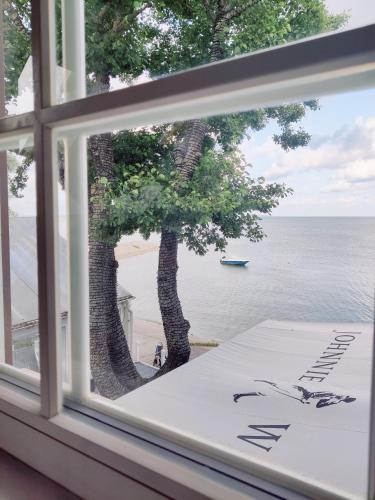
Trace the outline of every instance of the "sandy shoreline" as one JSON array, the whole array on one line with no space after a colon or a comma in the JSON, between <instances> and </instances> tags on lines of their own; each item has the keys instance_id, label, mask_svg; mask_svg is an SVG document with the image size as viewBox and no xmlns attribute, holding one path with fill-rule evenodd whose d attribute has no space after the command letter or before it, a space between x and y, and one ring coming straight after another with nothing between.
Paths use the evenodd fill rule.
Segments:
<instances>
[{"instance_id":1,"label":"sandy shoreline","mask_svg":"<svg viewBox=\"0 0 375 500\"><path fill-rule=\"evenodd\" d=\"M117 260L123 260L128 258L137 256L145 254L151 252L153 252L159 249L159 245L150 241L142 240L136 240L132 241L123 241L119 243L115 249L115 255Z\"/></svg>"}]
</instances>

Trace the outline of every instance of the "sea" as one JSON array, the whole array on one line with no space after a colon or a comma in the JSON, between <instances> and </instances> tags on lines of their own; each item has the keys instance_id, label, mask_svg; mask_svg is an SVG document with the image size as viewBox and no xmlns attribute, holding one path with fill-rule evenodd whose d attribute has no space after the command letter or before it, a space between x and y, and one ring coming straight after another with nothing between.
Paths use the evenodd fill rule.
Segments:
<instances>
[{"instance_id":1,"label":"sea","mask_svg":"<svg viewBox=\"0 0 375 500\"><path fill-rule=\"evenodd\" d=\"M267 319L297 321L326 322L372 322L374 314L375 260L375 218L365 217L267 217L261 222L267 237L257 243L251 243L246 239L230 240L226 252L226 256L236 256L250 261L246 267L225 266L220 264L222 253L211 250L204 256L198 256L181 244L179 250L178 290L185 317L191 323L191 334L206 339L226 340ZM157 297L157 272L158 252L155 251L120 261L118 278L120 284L135 296L133 307L135 318L161 323Z\"/></svg>"}]
</instances>

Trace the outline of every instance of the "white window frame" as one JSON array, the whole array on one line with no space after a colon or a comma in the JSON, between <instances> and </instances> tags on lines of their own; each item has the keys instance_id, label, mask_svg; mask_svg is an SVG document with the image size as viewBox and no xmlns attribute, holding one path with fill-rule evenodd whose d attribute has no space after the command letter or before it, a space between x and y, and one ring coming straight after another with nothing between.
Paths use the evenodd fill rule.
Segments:
<instances>
[{"instance_id":1,"label":"white window frame","mask_svg":"<svg viewBox=\"0 0 375 500\"><path fill-rule=\"evenodd\" d=\"M146 83L104 94L84 97L84 65L83 0L64 0L66 29L71 30L64 48L76 81L67 95L74 100L54 106L55 31L54 26L54 0L32 0L32 40L35 104L33 112L0 119L0 150L14 147L21 138L33 138L37 178L37 222L41 377L40 375L40 399L21 384L20 380L36 385L37 381L0 362L0 374L5 375L0 385L0 446L80 495L92 498L116 498L115 490L119 484L127 488L131 498L157 498L160 494L174 497L255 498L317 496L321 498L338 498L334 493L292 478L275 469L253 466L245 472L220 462L220 458L208 458L209 450L200 453L194 450L194 442L176 442L175 436L160 434L157 428L140 429L135 422L127 421L114 405L89 397L88 324L88 282L87 241L81 237L87 233L87 181L85 169L71 169L68 181L68 198L81 203L70 207L70 241L77 243L69 248L70 270L70 325L73 352L71 398L77 402L74 410L63 408L60 354L60 317L58 304L57 213L56 140L62 136L68 145L68 162L85 158L85 138L91 134L241 111L340 92L375 87L375 25L324 35L197 68ZM375 494L375 438L374 433L375 399L372 395L368 498L373 499ZM73 464L68 473L63 468L55 467L60 460ZM11 304L0 295L4 317ZM35 446L44 452L44 460L35 456ZM4 380L11 375L17 387ZM34 444L26 447L22 436ZM83 330L87 335L74 335Z\"/></svg>"}]
</instances>

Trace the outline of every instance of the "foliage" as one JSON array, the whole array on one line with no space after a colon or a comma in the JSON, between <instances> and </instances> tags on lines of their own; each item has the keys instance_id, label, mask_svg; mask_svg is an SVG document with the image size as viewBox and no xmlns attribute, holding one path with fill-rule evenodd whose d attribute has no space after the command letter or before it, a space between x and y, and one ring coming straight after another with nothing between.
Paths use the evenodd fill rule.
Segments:
<instances>
[{"instance_id":1,"label":"foliage","mask_svg":"<svg viewBox=\"0 0 375 500\"><path fill-rule=\"evenodd\" d=\"M162 0L151 3L154 7L153 14L149 22L155 29L163 28L148 49L150 55L148 69L154 76L179 71L202 64L210 62L213 40L213 31L220 4L224 4L226 10L233 13L232 17L223 23L223 28L220 35L220 43L223 49L223 58L230 57L275 46L327 31L333 31L346 22L347 15L329 15L326 9L324 0L229 0L225 1L211 0Z\"/></svg>"},{"instance_id":2,"label":"foliage","mask_svg":"<svg viewBox=\"0 0 375 500\"><path fill-rule=\"evenodd\" d=\"M33 162L33 153L32 149L22 150L21 155L14 152L9 152L7 156L8 156L7 161L8 166L9 182L10 191L11 195L17 198L21 198L23 190L26 188L29 176L28 176L31 166Z\"/></svg>"},{"instance_id":3,"label":"foliage","mask_svg":"<svg viewBox=\"0 0 375 500\"><path fill-rule=\"evenodd\" d=\"M138 76L148 67L147 43L158 35L158 29L149 24L142 22L142 15L147 9L150 4L148 2L133 0L87 0L85 4L86 28L86 62L87 74L92 76L96 81L105 81L112 77L117 77L124 80L129 81Z\"/></svg>"},{"instance_id":4,"label":"foliage","mask_svg":"<svg viewBox=\"0 0 375 500\"><path fill-rule=\"evenodd\" d=\"M108 238L115 242L123 235L139 230L146 237L164 227L174 231L197 253L204 254L209 243L222 250L228 238L245 236L252 240L260 239L262 234L256 213L269 213L277 204L279 199L290 193L283 185L265 183L264 179L253 180L237 149L244 138L263 128L273 119L279 127L279 133L274 135L274 141L287 151L307 144L310 139L309 134L298 126L308 110L318 110L317 100L209 118L210 132L205 139L203 157L190 182L183 181L173 167L172 147L185 131L186 124L182 123L114 134L113 142L116 178L112 185L104 177L99 181L107 187L107 195L101 202L107 204L110 216L100 230ZM87 72L91 83L99 82L108 84L111 76L130 81L145 72L154 77L207 63L212 59L214 31L221 22L219 34L222 57L229 57L285 43L318 33L336 29L346 21L345 15L332 16L327 13L323 0L156 0L152 1L120 0L86 0ZM9 95L15 95L15 75L19 74L30 51L30 1L15 0L6 2L7 47L6 72L9 83ZM28 162L17 173L11 188L15 194L26 184ZM220 18L219 6L224 7L228 18ZM90 176L90 183L98 180Z\"/></svg>"},{"instance_id":5,"label":"foliage","mask_svg":"<svg viewBox=\"0 0 375 500\"><path fill-rule=\"evenodd\" d=\"M167 229L178 234L179 239L187 244L188 248L201 255L206 253L210 245L214 245L216 250L224 250L228 238L246 237L252 241L259 241L263 236L257 213L269 214L273 208L277 206L280 198L284 197L292 191L281 184L267 184L263 177L255 180L250 177L243 157L236 152L227 153L211 149L203 157L191 180L187 181L182 178L177 171L170 167L172 161L166 161L157 168L157 163L146 171L141 164L136 164L122 171L122 179L108 189L106 200L110 215L107 223L100 229L115 242L124 234L132 234L137 228L146 239L152 233ZM107 186L107 179L103 178L101 182Z\"/></svg>"},{"instance_id":6,"label":"foliage","mask_svg":"<svg viewBox=\"0 0 375 500\"><path fill-rule=\"evenodd\" d=\"M178 234L179 238L198 254L205 254L209 245L214 245L217 250L223 250L229 238L248 237L252 242L263 238L257 213L270 213L279 200L292 192L283 185L266 183L264 179L252 180L238 150L240 143L253 132L260 130L272 119L278 124L280 132L274 136L274 141L287 151L307 144L311 138L308 133L296 125L304 117L307 110L318 110L317 100L209 118L210 131L205 140L203 156L191 180L183 181L173 167L173 159L170 148L183 134L187 124L179 123L164 128L159 142L157 128L119 135L115 142L115 150L127 148L127 155L118 155L117 171L119 176L114 185L109 186L106 199L110 216L102 232L116 241L123 235L139 230L146 238L153 232L167 229ZM278 0L248 1L230 0L222 2L216 0L196 1L163 0L152 2L142 22L154 28L158 35L148 45L148 71L153 76L182 70L211 61L215 28L222 22L219 35L223 58L284 43L339 27L345 20L345 16L330 16L321 0ZM143 146L148 133L150 137L147 147L166 148L156 156L147 148L148 163L141 159L129 161L129 150L126 146L126 141L134 142L134 135L141 138ZM224 5L229 19L220 18L219 4Z\"/></svg>"},{"instance_id":7,"label":"foliage","mask_svg":"<svg viewBox=\"0 0 375 500\"><path fill-rule=\"evenodd\" d=\"M8 101L18 95L18 79L25 65L28 58L31 54L31 5L30 0L5 0L3 3L4 47L5 65L5 84L6 100Z\"/></svg>"}]
</instances>

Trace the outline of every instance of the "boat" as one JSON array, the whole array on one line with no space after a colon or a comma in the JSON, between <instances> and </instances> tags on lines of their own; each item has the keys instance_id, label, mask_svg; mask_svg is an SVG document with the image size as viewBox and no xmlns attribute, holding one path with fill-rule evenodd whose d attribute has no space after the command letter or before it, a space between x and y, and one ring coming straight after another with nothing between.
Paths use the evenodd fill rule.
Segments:
<instances>
[{"instance_id":1,"label":"boat","mask_svg":"<svg viewBox=\"0 0 375 500\"><path fill-rule=\"evenodd\" d=\"M225 256L220 259L220 263L224 265L241 266L246 266L246 265L249 261L250 260L246 260L235 257L225 257Z\"/></svg>"}]
</instances>

